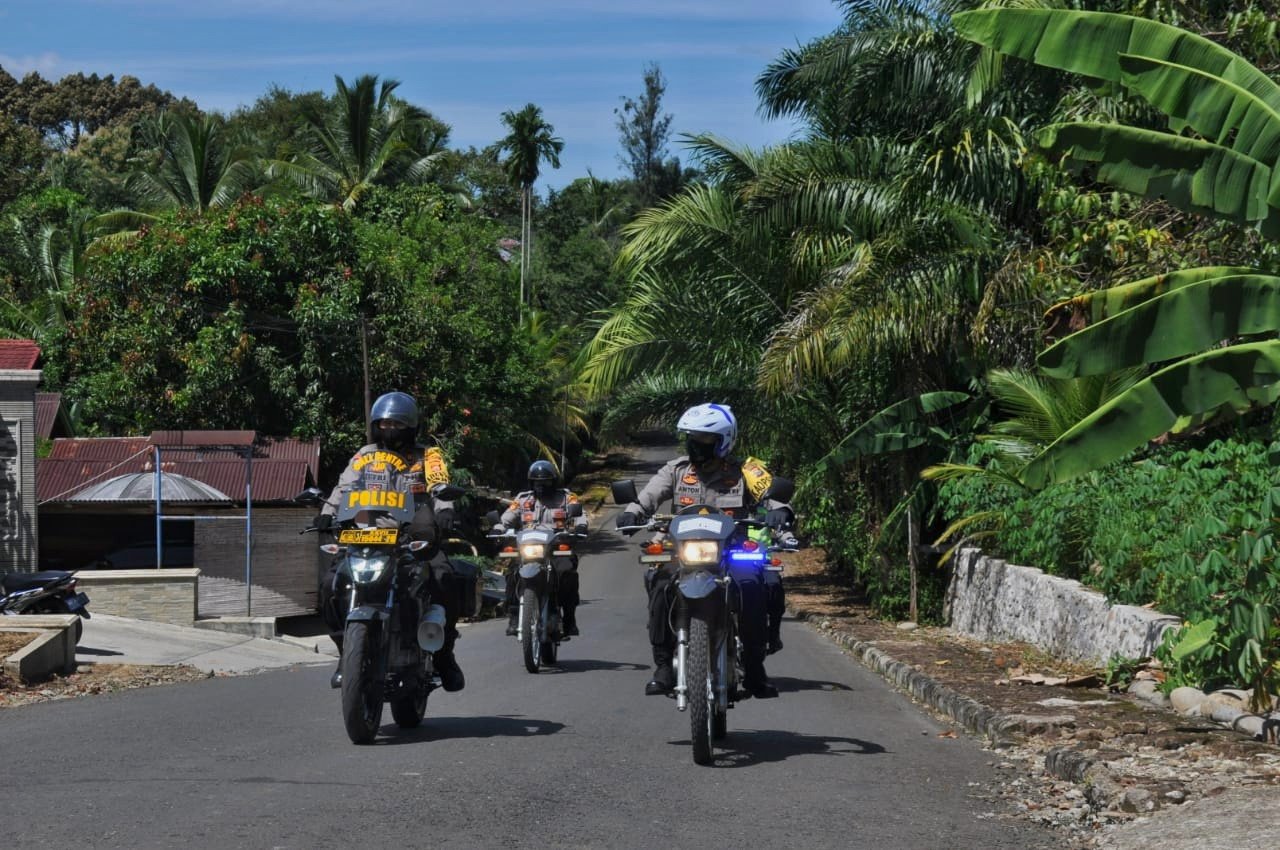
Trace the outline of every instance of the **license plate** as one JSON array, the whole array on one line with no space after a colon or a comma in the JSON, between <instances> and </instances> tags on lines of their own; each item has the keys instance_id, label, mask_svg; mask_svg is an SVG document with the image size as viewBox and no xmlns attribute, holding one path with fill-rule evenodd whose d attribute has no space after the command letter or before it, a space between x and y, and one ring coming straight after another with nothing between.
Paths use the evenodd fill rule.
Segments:
<instances>
[{"instance_id":1,"label":"license plate","mask_svg":"<svg viewBox=\"0 0 1280 850\"><path fill-rule=\"evenodd\" d=\"M393 544L397 542L398 530L393 528L366 528L364 529L344 529L339 532L338 542L345 544Z\"/></svg>"}]
</instances>

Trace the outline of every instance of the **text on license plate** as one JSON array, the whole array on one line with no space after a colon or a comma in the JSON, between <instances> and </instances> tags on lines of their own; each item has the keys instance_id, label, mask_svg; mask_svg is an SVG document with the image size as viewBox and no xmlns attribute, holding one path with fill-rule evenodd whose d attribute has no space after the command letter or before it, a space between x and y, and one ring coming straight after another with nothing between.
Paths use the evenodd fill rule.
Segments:
<instances>
[{"instance_id":1,"label":"text on license plate","mask_svg":"<svg viewBox=\"0 0 1280 850\"><path fill-rule=\"evenodd\" d=\"M398 530L393 528L367 528L365 529L342 529L339 534L338 542L348 544L394 544L397 540Z\"/></svg>"}]
</instances>

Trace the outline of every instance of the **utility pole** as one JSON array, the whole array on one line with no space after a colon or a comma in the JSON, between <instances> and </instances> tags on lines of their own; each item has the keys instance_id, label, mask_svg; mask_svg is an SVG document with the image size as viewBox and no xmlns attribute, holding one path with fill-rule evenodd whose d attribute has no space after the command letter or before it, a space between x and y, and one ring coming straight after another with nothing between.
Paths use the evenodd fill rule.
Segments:
<instances>
[{"instance_id":1,"label":"utility pole","mask_svg":"<svg viewBox=\"0 0 1280 850\"><path fill-rule=\"evenodd\" d=\"M368 346L368 326L367 319L361 316L361 331L364 395L364 407L366 427L366 443L372 443L371 405L372 405L369 367Z\"/></svg>"}]
</instances>

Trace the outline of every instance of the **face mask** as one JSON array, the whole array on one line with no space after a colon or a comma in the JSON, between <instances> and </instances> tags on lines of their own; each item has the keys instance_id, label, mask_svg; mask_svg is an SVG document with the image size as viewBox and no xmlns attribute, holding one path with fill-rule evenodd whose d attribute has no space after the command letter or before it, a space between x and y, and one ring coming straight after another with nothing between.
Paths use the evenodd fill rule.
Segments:
<instances>
[{"instance_id":1,"label":"face mask","mask_svg":"<svg viewBox=\"0 0 1280 850\"><path fill-rule=\"evenodd\" d=\"M703 442L688 438L686 441L686 450L690 460L694 463L705 463L715 459L715 444Z\"/></svg>"},{"instance_id":2,"label":"face mask","mask_svg":"<svg viewBox=\"0 0 1280 850\"><path fill-rule=\"evenodd\" d=\"M410 446L413 435L412 429L402 428L374 428L374 437L376 442L389 448L396 450L406 449Z\"/></svg>"}]
</instances>

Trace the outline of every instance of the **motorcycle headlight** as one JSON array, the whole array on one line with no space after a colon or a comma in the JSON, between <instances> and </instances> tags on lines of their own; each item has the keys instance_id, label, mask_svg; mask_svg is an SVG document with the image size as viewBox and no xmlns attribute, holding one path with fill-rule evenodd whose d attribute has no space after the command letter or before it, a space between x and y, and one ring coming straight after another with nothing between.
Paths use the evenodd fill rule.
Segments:
<instances>
[{"instance_id":1,"label":"motorcycle headlight","mask_svg":"<svg viewBox=\"0 0 1280 850\"><path fill-rule=\"evenodd\" d=\"M368 583L377 581L390 562L390 555L383 554L364 556L353 554L347 559L353 580L358 583Z\"/></svg>"},{"instance_id":2,"label":"motorcycle headlight","mask_svg":"<svg viewBox=\"0 0 1280 850\"><path fill-rule=\"evenodd\" d=\"M711 540L690 540L680 543L680 560L687 565L696 566L716 564L720 561L721 553L721 545L719 541Z\"/></svg>"},{"instance_id":3,"label":"motorcycle headlight","mask_svg":"<svg viewBox=\"0 0 1280 850\"><path fill-rule=\"evenodd\" d=\"M522 559L526 561L540 561L545 557L546 547L544 543L526 543L521 545L520 552Z\"/></svg>"}]
</instances>

